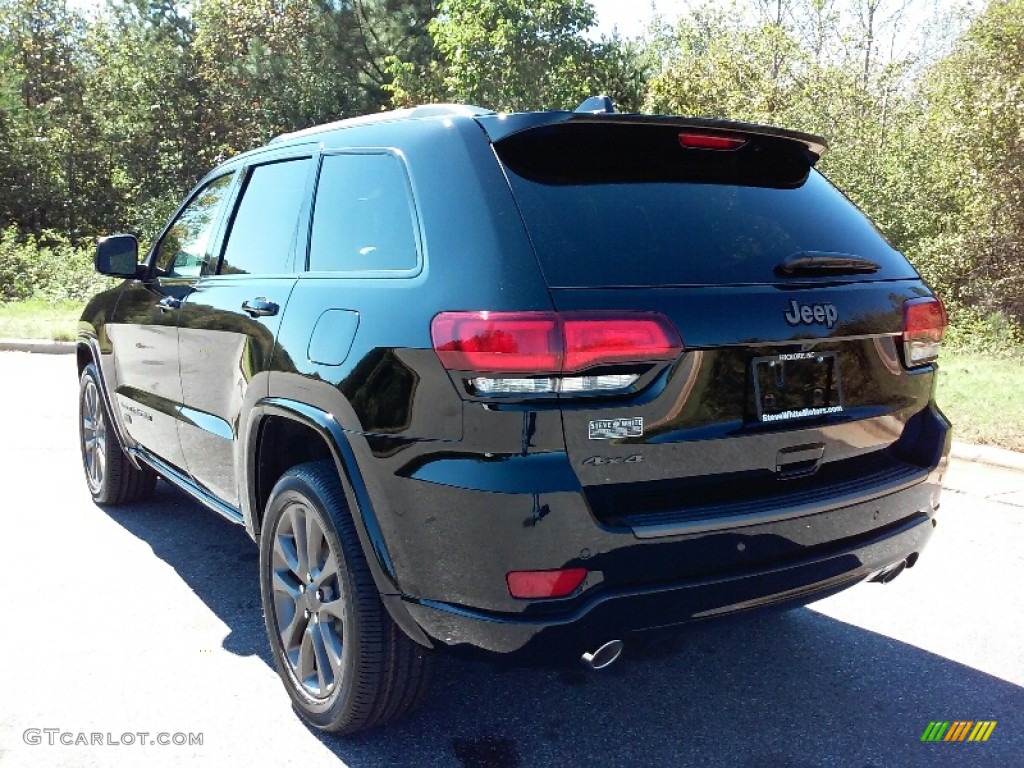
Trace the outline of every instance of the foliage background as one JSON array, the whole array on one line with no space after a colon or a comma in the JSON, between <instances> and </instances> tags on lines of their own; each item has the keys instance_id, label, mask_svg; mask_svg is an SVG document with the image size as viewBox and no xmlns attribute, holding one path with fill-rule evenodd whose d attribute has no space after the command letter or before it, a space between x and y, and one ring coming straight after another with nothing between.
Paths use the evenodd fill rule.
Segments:
<instances>
[{"instance_id":1,"label":"foliage background","mask_svg":"<svg viewBox=\"0 0 1024 768\"><path fill-rule=\"evenodd\" d=\"M992 0L970 12L947 2L916 18L915 46L901 48L916 0L746 0L732 4L694 2L680 19L657 18L640 38L594 37L594 8L584 0L110 0L96 12L84 13L61 0L0 0L0 300L80 298L95 289L88 252L97 236L120 230L152 238L187 190L214 164L277 134L344 117L424 102L468 102L503 110L572 108L588 95L607 92L622 111L667 112L777 124L825 135L831 146L820 167L906 253L946 301L954 321L951 339L961 345L1011 350L1021 342L1024 306L1024 0Z\"/></svg>"}]
</instances>

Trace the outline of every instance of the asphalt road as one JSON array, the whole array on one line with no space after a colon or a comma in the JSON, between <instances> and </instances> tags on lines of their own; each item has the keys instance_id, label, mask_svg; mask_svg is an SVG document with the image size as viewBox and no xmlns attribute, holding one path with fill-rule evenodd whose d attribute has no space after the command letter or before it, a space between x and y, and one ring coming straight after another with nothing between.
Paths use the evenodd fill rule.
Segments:
<instances>
[{"instance_id":1,"label":"asphalt road","mask_svg":"<svg viewBox=\"0 0 1024 768\"><path fill-rule=\"evenodd\" d=\"M352 738L322 737L297 721L271 665L259 604L256 548L243 532L162 483L150 503L106 511L90 503L79 464L75 422L77 393L73 357L2 353L0 357L0 471L4 493L0 549L0 766L316 765L381 766L676 766L772 768L1024 765L1024 606L1024 475L962 462L952 467L935 537L916 567L889 585L864 584L806 609L739 622L699 625L673 641L627 657L606 671L511 669L444 658L425 707L397 726ZM922 744L919 738L931 720L997 720L989 742ZM202 745L151 745L160 734L202 734ZM62 745L59 740L88 739L96 732L105 743ZM40 729L38 745L25 743L26 729Z\"/></svg>"}]
</instances>

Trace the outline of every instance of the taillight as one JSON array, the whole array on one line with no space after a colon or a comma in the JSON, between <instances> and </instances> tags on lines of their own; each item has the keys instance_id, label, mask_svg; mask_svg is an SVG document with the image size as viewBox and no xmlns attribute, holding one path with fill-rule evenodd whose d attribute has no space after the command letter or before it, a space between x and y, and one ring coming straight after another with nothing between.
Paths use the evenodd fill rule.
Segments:
<instances>
[{"instance_id":1,"label":"taillight","mask_svg":"<svg viewBox=\"0 0 1024 768\"><path fill-rule=\"evenodd\" d=\"M431 322L431 335L434 348L445 369L470 373L489 374L469 378L473 387L480 395L515 394L527 395L604 393L628 390L637 380L640 373L618 371L585 375L584 371L601 366L668 361L676 358L683 348L679 335L668 319L658 313L636 312L609 313L605 312L480 312L441 312Z\"/></svg>"},{"instance_id":2,"label":"taillight","mask_svg":"<svg viewBox=\"0 0 1024 768\"><path fill-rule=\"evenodd\" d=\"M904 323L903 340L905 361L908 367L918 367L935 361L938 357L942 338L947 326L947 316L941 301L934 297L926 297L904 301Z\"/></svg>"},{"instance_id":3,"label":"taillight","mask_svg":"<svg viewBox=\"0 0 1024 768\"><path fill-rule=\"evenodd\" d=\"M667 319L660 315L648 314L633 316L589 316L581 313L566 315L563 322L563 334L565 346L564 371L578 371L600 364L654 360L673 360L683 348L677 332Z\"/></svg>"},{"instance_id":4,"label":"taillight","mask_svg":"<svg viewBox=\"0 0 1024 768\"><path fill-rule=\"evenodd\" d=\"M680 146L688 148L719 150L736 150L746 144L746 139L735 136L722 134L698 132L683 132L678 135Z\"/></svg>"},{"instance_id":5,"label":"taillight","mask_svg":"<svg viewBox=\"0 0 1024 768\"><path fill-rule=\"evenodd\" d=\"M434 348L445 367L451 370L518 372L540 372L561 370L562 356L558 318L554 313L538 312L443 312L435 316L430 327Z\"/></svg>"},{"instance_id":6,"label":"taillight","mask_svg":"<svg viewBox=\"0 0 1024 768\"><path fill-rule=\"evenodd\" d=\"M586 578L587 570L583 568L567 568L569 569L538 571L517 571L509 572L506 577L509 592L514 597L524 599L536 599L566 597L576 591Z\"/></svg>"}]
</instances>

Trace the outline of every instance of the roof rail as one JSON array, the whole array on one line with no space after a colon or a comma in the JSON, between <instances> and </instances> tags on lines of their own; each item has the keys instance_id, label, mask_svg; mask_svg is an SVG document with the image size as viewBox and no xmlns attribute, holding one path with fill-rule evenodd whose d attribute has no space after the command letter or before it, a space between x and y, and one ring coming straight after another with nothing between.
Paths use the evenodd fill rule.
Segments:
<instances>
[{"instance_id":1,"label":"roof rail","mask_svg":"<svg viewBox=\"0 0 1024 768\"><path fill-rule=\"evenodd\" d=\"M410 108L384 111L340 120L278 135L268 143L276 143L281 141L347 127L397 120L449 116L459 116L474 117L497 114L493 111L478 106L457 104L428 104Z\"/></svg>"},{"instance_id":2,"label":"roof rail","mask_svg":"<svg viewBox=\"0 0 1024 768\"><path fill-rule=\"evenodd\" d=\"M413 118L442 116L451 115L472 117L496 114L493 110L473 105L446 103L423 104L412 109L409 116Z\"/></svg>"},{"instance_id":3,"label":"roof rail","mask_svg":"<svg viewBox=\"0 0 1024 768\"><path fill-rule=\"evenodd\" d=\"M610 114L616 111L612 100L606 95L588 97L574 111L574 113L587 113L598 114L605 113Z\"/></svg>"}]
</instances>

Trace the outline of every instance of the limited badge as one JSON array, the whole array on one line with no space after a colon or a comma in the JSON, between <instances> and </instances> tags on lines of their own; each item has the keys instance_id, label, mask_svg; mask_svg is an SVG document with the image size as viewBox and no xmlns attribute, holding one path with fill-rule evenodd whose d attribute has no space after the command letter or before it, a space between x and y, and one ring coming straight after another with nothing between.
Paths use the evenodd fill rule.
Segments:
<instances>
[{"instance_id":1,"label":"limited badge","mask_svg":"<svg viewBox=\"0 0 1024 768\"><path fill-rule=\"evenodd\" d=\"M589 438L593 440L642 437L644 432L643 421L642 417L593 420L589 422Z\"/></svg>"}]
</instances>

